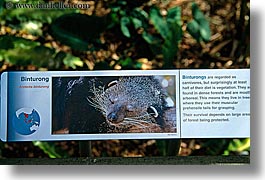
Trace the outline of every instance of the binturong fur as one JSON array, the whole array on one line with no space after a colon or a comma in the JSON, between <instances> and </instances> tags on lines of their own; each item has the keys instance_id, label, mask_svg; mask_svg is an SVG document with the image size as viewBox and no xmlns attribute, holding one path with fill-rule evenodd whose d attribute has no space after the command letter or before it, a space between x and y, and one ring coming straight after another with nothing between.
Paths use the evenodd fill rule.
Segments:
<instances>
[{"instance_id":1,"label":"binturong fur","mask_svg":"<svg viewBox=\"0 0 265 180\"><path fill-rule=\"evenodd\" d=\"M53 104L52 109L53 121L52 128L53 134L79 134L102 133L106 133L108 129L108 126L104 126L106 121L101 112L97 110L87 102L87 97L95 95L89 90L96 87L100 87L116 79L112 78L102 78L86 77L82 76L80 77L54 77L53 80L52 98Z\"/></svg>"},{"instance_id":2,"label":"binturong fur","mask_svg":"<svg viewBox=\"0 0 265 180\"><path fill-rule=\"evenodd\" d=\"M94 96L86 98L90 104L96 108L102 113L106 120L106 122L110 128L112 133L113 132L176 132L175 122L176 118L175 108L171 108L167 107L167 104L165 99L166 97L164 90L161 86L157 79L154 78L154 76L124 76L116 80L111 82L105 87L94 87L92 90Z\"/></svg>"}]
</instances>

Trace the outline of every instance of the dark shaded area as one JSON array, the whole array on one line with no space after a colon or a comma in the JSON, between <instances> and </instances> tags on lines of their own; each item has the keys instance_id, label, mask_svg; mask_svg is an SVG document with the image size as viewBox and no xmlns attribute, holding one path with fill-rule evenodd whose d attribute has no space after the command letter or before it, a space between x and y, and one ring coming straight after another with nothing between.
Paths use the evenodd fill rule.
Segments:
<instances>
[{"instance_id":1,"label":"dark shaded area","mask_svg":"<svg viewBox=\"0 0 265 180\"><path fill-rule=\"evenodd\" d=\"M138 157L130 158L79 158L57 159L45 159L47 158L39 159L25 159L21 158L11 159L5 160L7 159L1 159L0 164L4 164L6 165L10 164L23 165L32 165L36 164L45 165L227 165L225 164L234 165L241 165L250 164L250 158L246 156L245 157L233 156L226 157L222 156L191 156L189 157L159 157L137 158Z\"/></svg>"}]
</instances>

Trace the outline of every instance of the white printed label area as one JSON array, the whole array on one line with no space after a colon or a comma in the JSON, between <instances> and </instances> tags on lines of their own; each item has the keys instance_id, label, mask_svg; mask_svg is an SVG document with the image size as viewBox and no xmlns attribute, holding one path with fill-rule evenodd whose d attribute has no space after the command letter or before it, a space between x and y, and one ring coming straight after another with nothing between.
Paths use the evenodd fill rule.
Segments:
<instances>
[{"instance_id":1,"label":"white printed label area","mask_svg":"<svg viewBox=\"0 0 265 180\"><path fill-rule=\"evenodd\" d=\"M245 137L250 134L250 89L249 72L245 70L201 70L197 71L193 70L180 70L180 99L181 123L182 137L188 138L197 135L202 138L205 137Z\"/></svg>"}]
</instances>

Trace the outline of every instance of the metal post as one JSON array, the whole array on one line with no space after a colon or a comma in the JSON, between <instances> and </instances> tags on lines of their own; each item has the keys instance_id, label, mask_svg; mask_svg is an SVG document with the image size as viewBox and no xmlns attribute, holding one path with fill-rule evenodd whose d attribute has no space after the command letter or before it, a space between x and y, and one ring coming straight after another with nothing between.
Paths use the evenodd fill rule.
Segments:
<instances>
[{"instance_id":1,"label":"metal post","mask_svg":"<svg viewBox=\"0 0 265 180\"><path fill-rule=\"evenodd\" d=\"M92 148L91 141L79 141L79 151L80 157L92 157Z\"/></svg>"},{"instance_id":2,"label":"metal post","mask_svg":"<svg viewBox=\"0 0 265 180\"><path fill-rule=\"evenodd\" d=\"M174 156L178 155L179 150L180 146L180 144L181 140L177 139L173 139L171 140L172 139L168 140L167 151L167 156Z\"/></svg>"}]
</instances>

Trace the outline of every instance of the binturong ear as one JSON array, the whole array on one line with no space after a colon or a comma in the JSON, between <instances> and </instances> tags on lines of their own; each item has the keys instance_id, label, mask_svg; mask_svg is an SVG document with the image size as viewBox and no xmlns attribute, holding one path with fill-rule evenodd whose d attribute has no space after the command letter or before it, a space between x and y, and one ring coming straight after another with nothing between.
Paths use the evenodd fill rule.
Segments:
<instances>
[{"instance_id":1,"label":"binturong ear","mask_svg":"<svg viewBox=\"0 0 265 180\"><path fill-rule=\"evenodd\" d=\"M149 106L147 110L147 112L155 118L158 125L160 125L160 127L164 127L164 125L163 114L159 108L155 108L155 106Z\"/></svg>"},{"instance_id":2,"label":"binturong ear","mask_svg":"<svg viewBox=\"0 0 265 180\"><path fill-rule=\"evenodd\" d=\"M152 115L153 115L156 119L159 115L155 107L151 106L147 109L147 111L148 113Z\"/></svg>"},{"instance_id":3,"label":"binturong ear","mask_svg":"<svg viewBox=\"0 0 265 180\"><path fill-rule=\"evenodd\" d=\"M113 86L117 84L119 82L117 80L113 80L115 81L111 81L110 84L109 82L107 86L108 88Z\"/></svg>"}]
</instances>

